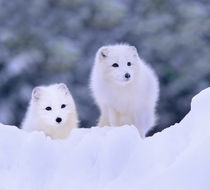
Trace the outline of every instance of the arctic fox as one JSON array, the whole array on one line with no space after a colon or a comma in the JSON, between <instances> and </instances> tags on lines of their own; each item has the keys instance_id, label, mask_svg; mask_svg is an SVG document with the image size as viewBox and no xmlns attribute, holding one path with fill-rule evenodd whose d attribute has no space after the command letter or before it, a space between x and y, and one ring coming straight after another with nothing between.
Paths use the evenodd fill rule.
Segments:
<instances>
[{"instance_id":1,"label":"arctic fox","mask_svg":"<svg viewBox=\"0 0 210 190\"><path fill-rule=\"evenodd\" d=\"M125 44L119 44L115 45L110 45L101 47L96 54L95 61L91 75L91 79L90 86L92 90L93 96L100 109L101 114L99 119L98 126L118 126L127 124L136 126L139 131L141 136L145 137L146 133L155 125L156 119L155 110L159 95L159 84L158 79L152 68L143 61L139 56L135 47Z\"/></svg>"},{"instance_id":2,"label":"arctic fox","mask_svg":"<svg viewBox=\"0 0 210 190\"><path fill-rule=\"evenodd\" d=\"M67 138L72 128L77 128L78 121L77 117L77 113L74 101L66 85L62 83L59 84L55 84L48 86L44 86L36 87L33 89L31 101L21 128L27 131L33 131L35 130L42 131L48 136L54 139L63 138Z\"/></svg>"}]
</instances>

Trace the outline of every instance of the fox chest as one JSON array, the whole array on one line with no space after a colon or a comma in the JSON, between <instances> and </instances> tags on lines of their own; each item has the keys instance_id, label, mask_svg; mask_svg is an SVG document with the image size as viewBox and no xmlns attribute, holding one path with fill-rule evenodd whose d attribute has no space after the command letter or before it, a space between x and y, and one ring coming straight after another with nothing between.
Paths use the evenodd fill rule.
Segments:
<instances>
[{"instance_id":1,"label":"fox chest","mask_svg":"<svg viewBox=\"0 0 210 190\"><path fill-rule=\"evenodd\" d=\"M135 112L135 110L138 110L141 106L142 103L143 105L143 99L142 99L137 95L139 94L134 94L127 92L129 93L120 93L118 94L114 93L110 93L109 96L108 100L111 104L111 108L112 107L117 111L121 113L128 113Z\"/></svg>"}]
</instances>

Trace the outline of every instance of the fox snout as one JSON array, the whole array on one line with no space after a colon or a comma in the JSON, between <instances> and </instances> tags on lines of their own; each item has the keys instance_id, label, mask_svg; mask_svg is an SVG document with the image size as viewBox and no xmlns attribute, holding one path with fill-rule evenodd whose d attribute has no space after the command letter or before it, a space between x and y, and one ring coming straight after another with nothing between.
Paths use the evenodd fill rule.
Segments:
<instances>
[{"instance_id":1,"label":"fox snout","mask_svg":"<svg viewBox=\"0 0 210 190\"><path fill-rule=\"evenodd\" d=\"M127 73L123 76L127 79L128 79L132 76L128 73Z\"/></svg>"},{"instance_id":2,"label":"fox snout","mask_svg":"<svg viewBox=\"0 0 210 190\"><path fill-rule=\"evenodd\" d=\"M59 124L62 120L62 118L58 117L56 119L57 124L58 122Z\"/></svg>"}]
</instances>

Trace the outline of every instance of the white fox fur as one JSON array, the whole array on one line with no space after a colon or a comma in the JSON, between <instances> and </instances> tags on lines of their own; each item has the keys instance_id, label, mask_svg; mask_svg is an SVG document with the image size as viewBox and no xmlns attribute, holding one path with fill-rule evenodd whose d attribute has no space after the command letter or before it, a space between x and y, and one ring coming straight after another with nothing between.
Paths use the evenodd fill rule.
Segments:
<instances>
[{"instance_id":1,"label":"white fox fur","mask_svg":"<svg viewBox=\"0 0 210 190\"><path fill-rule=\"evenodd\" d=\"M116 45L112 45L101 47L96 54L95 61L91 76L91 84L90 84L94 98L100 109L101 114L99 119L98 126L119 126L127 124L136 126L143 138L146 134L155 125L156 119L155 110L159 95L159 86L158 79L152 68L145 63L139 56L135 47L125 44L118 44ZM125 78L126 72L129 77Z\"/></svg>"},{"instance_id":2,"label":"white fox fur","mask_svg":"<svg viewBox=\"0 0 210 190\"><path fill-rule=\"evenodd\" d=\"M32 97L24 120L22 124L22 129L28 131L33 131L35 130L42 131L48 136L54 139L59 139L68 137L69 134L72 129L77 127L78 121L77 117L77 113L74 101L66 85L62 83L58 84L54 84L49 86L42 86L34 88L32 93Z\"/></svg>"}]
</instances>

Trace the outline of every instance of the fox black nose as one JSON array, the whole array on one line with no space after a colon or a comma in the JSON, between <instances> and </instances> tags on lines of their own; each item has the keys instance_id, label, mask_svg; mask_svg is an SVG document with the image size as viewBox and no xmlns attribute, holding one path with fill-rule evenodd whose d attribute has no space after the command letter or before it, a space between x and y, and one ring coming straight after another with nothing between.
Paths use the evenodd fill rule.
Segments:
<instances>
[{"instance_id":1,"label":"fox black nose","mask_svg":"<svg viewBox=\"0 0 210 190\"><path fill-rule=\"evenodd\" d=\"M126 73L125 76L125 78L129 79L130 78L130 74L128 73Z\"/></svg>"},{"instance_id":2,"label":"fox black nose","mask_svg":"<svg viewBox=\"0 0 210 190\"><path fill-rule=\"evenodd\" d=\"M63 120L59 117L57 117L56 120L57 123L59 123Z\"/></svg>"}]
</instances>

